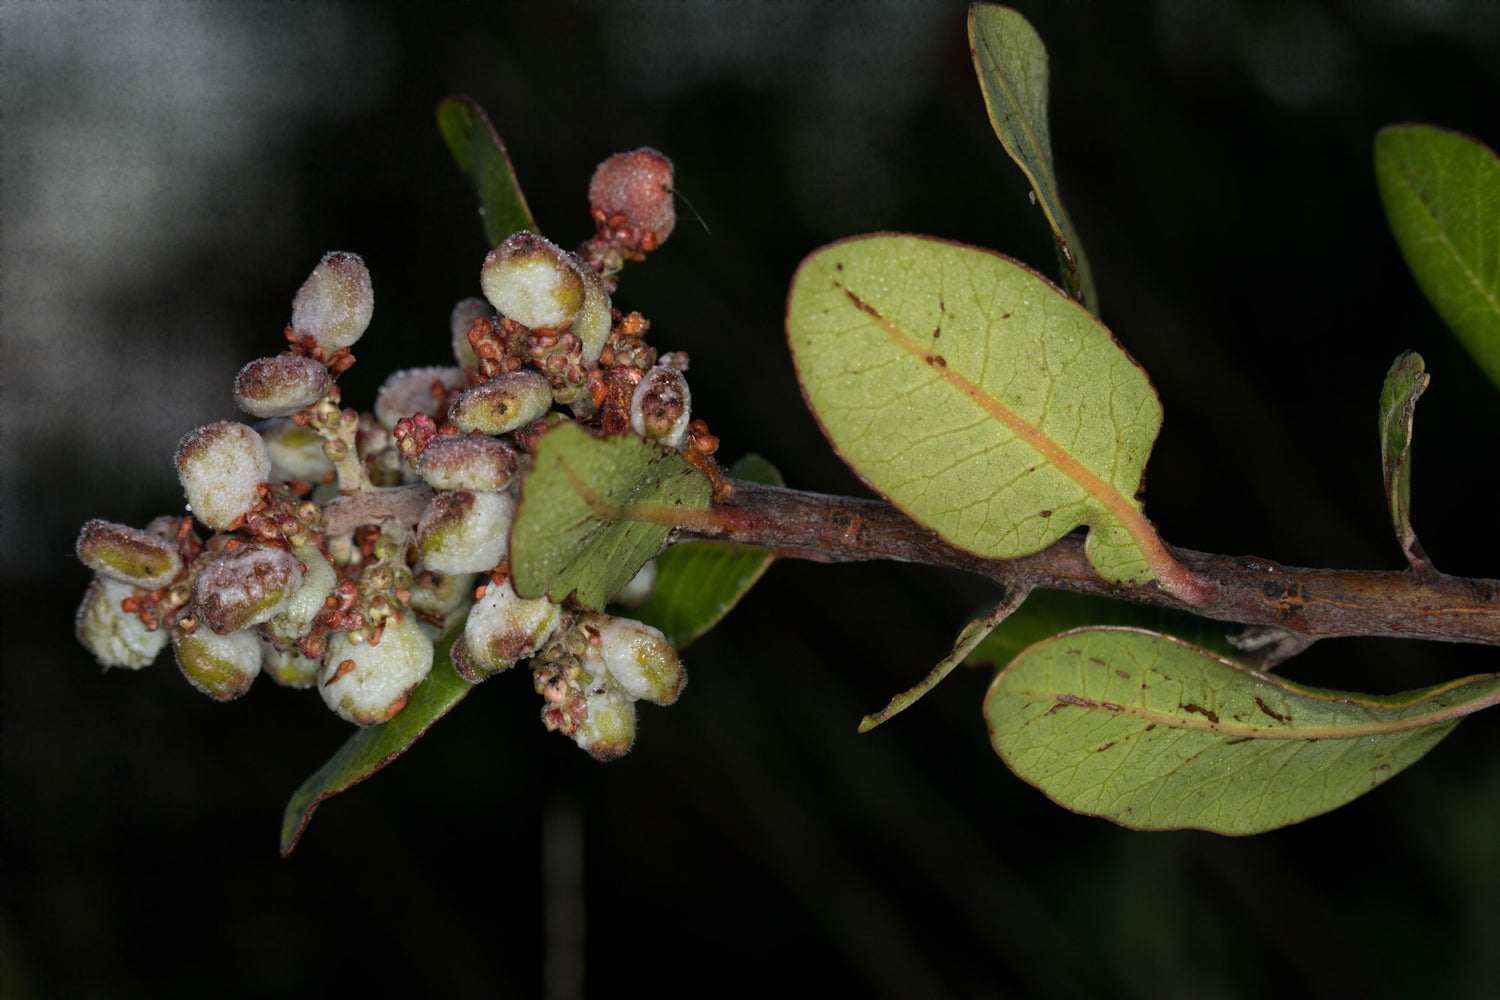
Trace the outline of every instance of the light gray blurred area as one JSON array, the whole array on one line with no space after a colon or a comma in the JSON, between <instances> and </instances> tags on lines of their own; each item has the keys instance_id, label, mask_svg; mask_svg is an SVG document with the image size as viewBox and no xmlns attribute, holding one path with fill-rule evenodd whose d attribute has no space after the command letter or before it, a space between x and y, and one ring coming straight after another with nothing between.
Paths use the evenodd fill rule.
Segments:
<instances>
[{"instance_id":1,"label":"light gray blurred area","mask_svg":"<svg viewBox=\"0 0 1500 1000\"><path fill-rule=\"evenodd\" d=\"M286 169L289 142L316 120L357 111L389 85L380 35L364 30L353 6L326 4L24 2L4 4L0 53L4 131L0 242L4 351L4 418L0 435L4 519L1 564L8 580L64 553L47 550L80 516L74 497L109 498L96 515L121 521L142 514L176 486L169 459L181 434L206 421L234 417L228 381L243 362L256 321L233 310L235 284L254 286L258 273L282 248L297 176ZM308 100L319 92L337 92L338 100Z\"/></svg>"}]
</instances>

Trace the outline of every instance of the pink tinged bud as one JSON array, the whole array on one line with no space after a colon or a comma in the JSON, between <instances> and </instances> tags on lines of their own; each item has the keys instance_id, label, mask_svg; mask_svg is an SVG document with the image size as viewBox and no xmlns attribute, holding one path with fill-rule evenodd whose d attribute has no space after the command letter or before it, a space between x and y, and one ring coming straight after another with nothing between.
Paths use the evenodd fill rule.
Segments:
<instances>
[{"instance_id":1,"label":"pink tinged bud","mask_svg":"<svg viewBox=\"0 0 1500 1000\"><path fill-rule=\"evenodd\" d=\"M170 631L164 628L148 631L137 615L120 609L121 602L137 592L131 585L106 577L96 575L77 611L74 627L77 637L102 666L139 669L150 664L170 640Z\"/></svg>"},{"instance_id":2,"label":"pink tinged bud","mask_svg":"<svg viewBox=\"0 0 1500 1000\"><path fill-rule=\"evenodd\" d=\"M495 311L485 299L477 297L470 297L462 300L455 305L450 315L450 328L454 357L460 367L471 370L478 368L478 358L467 336L469 330L478 318L494 318Z\"/></svg>"},{"instance_id":3,"label":"pink tinged bud","mask_svg":"<svg viewBox=\"0 0 1500 1000\"><path fill-rule=\"evenodd\" d=\"M494 490L504 488L519 468L520 453L509 445L492 437L448 434L434 437L420 455L418 469L423 479L436 489Z\"/></svg>"},{"instance_id":4,"label":"pink tinged bud","mask_svg":"<svg viewBox=\"0 0 1500 1000\"><path fill-rule=\"evenodd\" d=\"M345 720L363 727L386 722L403 708L410 693L430 672L434 655L433 642L423 631L412 614L388 621L377 645L350 642L348 633L333 633L319 678L319 689L326 704Z\"/></svg>"},{"instance_id":5,"label":"pink tinged bud","mask_svg":"<svg viewBox=\"0 0 1500 1000\"><path fill-rule=\"evenodd\" d=\"M174 631L172 638L176 658L183 675L199 691L221 701L229 701L244 694L260 671L262 664L262 643L250 630L244 630L222 635L206 629L199 629L189 634Z\"/></svg>"},{"instance_id":6,"label":"pink tinged bud","mask_svg":"<svg viewBox=\"0 0 1500 1000\"><path fill-rule=\"evenodd\" d=\"M298 355L283 355L254 360L241 369L235 381L234 396L237 405L247 413L260 418L289 416L300 411L320 399L329 383L328 370L320 363L310 358Z\"/></svg>"},{"instance_id":7,"label":"pink tinged bud","mask_svg":"<svg viewBox=\"0 0 1500 1000\"><path fill-rule=\"evenodd\" d=\"M686 440L687 431L691 418L691 395L685 378L681 371L671 367L659 366L651 368L636 386L632 396L630 412L632 429L641 437L658 440L666 446L680 450Z\"/></svg>"},{"instance_id":8,"label":"pink tinged bud","mask_svg":"<svg viewBox=\"0 0 1500 1000\"><path fill-rule=\"evenodd\" d=\"M295 645L281 645L265 642L262 646L262 665L265 672L280 686L301 689L312 687L317 681L323 661L302 656Z\"/></svg>"},{"instance_id":9,"label":"pink tinged bud","mask_svg":"<svg viewBox=\"0 0 1500 1000\"><path fill-rule=\"evenodd\" d=\"M636 730L636 708L634 702L623 692L611 686L587 692L585 699L588 714L573 733L573 737L578 746L586 750L596 759L606 761L623 756L633 744Z\"/></svg>"},{"instance_id":10,"label":"pink tinged bud","mask_svg":"<svg viewBox=\"0 0 1500 1000\"><path fill-rule=\"evenodd\" d=\"M547 413L553 403L553 396L546 378L534 370L523 369L500 374L479 385L464 391L452 400L447 420L466 433L475 432L487 435L500 435L524 427Z\"/></svg>"},{"instance_id":11,"label":"pink tinged bud","mask_svg":"<svg viewBox=\"0 0 1500 1000\"><path fill-rule=\"evenodd\" d=\"M350 253L333 252L325 255L295 296L293 304L292 325L297 337L311 336L317 345L330 352L355 344L369 326L373 311L373 294L369 272L360 256Z\"/></svg>"},{"instance_id":12,"label":"pink tinged bud","mask_svg":"<svg viewBox=\"0 0 1500 1000\"><path fill-rule=\"evenodd\" d=\"M270 480L271 463L265 444L253 429L243 424L225 421L202 427L183 438L176 452L176 467L191 511L198 520L215 530L227 530L234 520L259 503L257 486Z\"/></svg>"},{"instance_id":13,"label":"pink tinged bud","mask_svg":"<svg viewBox=\"0 0 1500 1000\"><path fill-rule=\"evenodd\" d=\"M637 244L647 251L665 241L674 228L676 219L673 197L673 165L667 157L654 149L642 148L629 153L617 154L599 165L590 183L589 196L592 210L615 229L628 227L638 234ZM610 221L620 217L625 219L617 226Z\"/></svg>"},{"instance_id":14,"label":"pink tinged bud","mask_svg":"<svg viewBox=\"0 0 1500 1000\"><path fill-rule=\"evenodd\" d=\"M76 544L77 555L90 569L114 580L147 590L155 590L165 586L178 576L184 564L174 542L154 533L95 519L86 523L81 531Z\"/></svg>"},{"instance_id":15,"label":"pink tinged bud","mask_svg":"<svg viewBox=\"0 0 1500 1000\"><path fill-rule=\"evenodd\" d=\"M686 683L686 675L678 654L661 631L637 621L614 617L603 624L599 632L599 650L605 669L618 687L632 698L642 699L661 705L670 705L677 699Z\"/></svg>"},{"instance_id":16,"label":"pink tinged bud","mask_svg":"<svg viewBox=\"0 0 1500 1000\"><path fill-rule=\"evenodd\" d=\"M557 329L570 324L584 304L585 288L583 271L592 269L546 239L523 230L511 236L488 253L481 271L480 282L484 295L500 314L533 329Z\"/></svg>"},{"instance_id":17,"label":"pink tinged bud","mask_svg":"<svg viewBox=\"0 0 1500 1000\"><path fill-rule=\"evenodd\" d=\"M485 572L495 567L506 554L509 531L515 508L515 499L507 492L454 490L440 493L429 503L417 528L417 544L425 566L438 572L454 574Z\"/></svg>"},{"instance_id":18,"label":"pink tinged bud","mask_svg":"<svg viewBox=\"0 0 1500 1000\"><path fill-rule=\"evenodd\" d=\"M262 439L271 462L270 482L286 482L296 480L317 484L336 471L323 448L323 438L311 427L299 426L289 418L281 417L261 422L255 429Z\"/></svg>"},{"instance_id":19,"label":"pink tinged bud","mask_svg":"<svg viewBox=\"0 0 1500 1000\"><path fill-rule=\"evenodd\" d=\"M203 567L193 581L192 604L200 623L220 634L227 634L267 621L284 609L303 580L303 573L296 558L285 549L259 544L249 544L236 547Z\"/></svg>"},{"instance_id":20,"label":"pink tinged bud","mask_svg":"<svg viewBox=\"0 0 1500 1000\"><path fill-rule=\"evenodd\" d=\"M523 599L518 597L508 581L499 585L489 585L485 594L470 610L464 633L470 669L476 680L507 669L520 659L531 656L553 634L561 620L561 608L545 598Z\"/></svg>"},{"instance_id":21,"label":"pink tinged bud","mask_svg":"<svg viewBox=\"0 0 1500 1000\"><path fill-rule=\"evenodd\" d=\"M321 551L311 546L299 546L290 553L304 567L300 581L280 611L265 621L265 632L284 642L291 642L301 638L309 632L317 615L324 607L328 596L338 583L337 572Z\"/></svg>"},{"instance_id":22,"label":"pink tinged bud","mask_svg":"<svg viewBox=\"0 0 1500 1000\"><path fill-rule=\"evenodd\" d=\"M434 366L400 371L388 377L378 392L374 406L374 415L386 428L394 428L396 423L419 412L437 418L440 411L439 402L433 391L435 385L440 385L444 394L463 389L464 375L462 368L447 366Z\"/></svg>"}]
</instances>

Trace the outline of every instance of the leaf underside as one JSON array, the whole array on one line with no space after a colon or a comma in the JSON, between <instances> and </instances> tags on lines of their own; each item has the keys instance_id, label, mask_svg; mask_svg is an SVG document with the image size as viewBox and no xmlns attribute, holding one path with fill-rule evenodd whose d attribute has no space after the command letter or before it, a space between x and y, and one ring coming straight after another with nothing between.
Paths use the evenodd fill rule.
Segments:
<instances>
[{"instance_id":1,"label":"leaf underside","mask_svg":"<svg viewBox=\"0 0 1500 1000\"><path fill-rule=\"evenodd\" d=\"M599 438L575 422L564 422L546 431L535 446L534 465L523 482L509 544L511 582L518 594L531 599L545 595L559 603L571 596L589 610L600 610L661 547L671 529L667 524L636 519L647 507L663 512L688 509L707 510L712 492L706 477L674 451L630 433Z\"/></svg>"},{"instance_id":2,"label":"leaf underside","mask_svg":"<svg viewBox=\"0 0 1500 1000\"><path fill-rule=\"evenodd\" d=\"M503 143L482 109L469 97L453 96L439 103L437 114L439 128L458 165L474 184L478 193L485 234L489 246L494 247L519 230L538 231Z\"/></svg>"},{"instance_id":3,"label":"leaf underside","mask_svg":"<svg viewBox=\"0 0 1500 1000\"><path fill-rule=\"evenodd\" d=\"M1397 539L1408 562L1414 571L1425 576L1436 572L1417 538L1410 519L1410 457L1412 429L1415 405L1431 380L1420 355L1409 351L1399 356L1386 376L1380 399L1380 433L1384 486Z\"/></svg>"},{"instance_id":4,"label":"leaf underside","mask_svg":"<svg viewBox=\"0 0 1500 1000\"><path fill-rule=\"evenodd\" d=\"M1234 835L1258 833L1322 814L1374 789L1430 750L1466 714L1500 701L1500 675L1483 675L1394 696L1372 696L1311 689L1247 670L1229 661L1168 637L1137 629L1082 629L1044 640L1021 654L995 680L983 706L993 745L1010 768L1064 807L1141 830L1193 828Z\"/></svg>"},{"instance_id":5,"label":"leaf underside","mask_svg":"<svg viewBox=\"0 0 1500 1000\"><path fill-rule=\"evenodd\" d=\"M658 576L654 592L646 602L624 614L661 630L675 648L682 649L715 626L757 582L775 558L770 549L712 541L700 541L671 546L657 557ZM749 454L725 470L731 478L778 486L785 485L778 471L762 457Z\"/></svg>"},{"instance_id":6,"label":"leaf underside","mask_svg":"<svg viewBox=\"0 0 1500 1000\"><path fill-rule=\"evenodd\" d=\"M1500 388L1500 160L1490 148L1466 135L1428 125L1400 125L1384 128L1375 139L1375 164L1379 190L1392 232L1421 290L1493 384Z\"/></svg>"},{"instance_id":7,"label":"leaf underside","mask_svg":"<svg viewBox=\"0 0 1500 1000\"><path fill-rule=\"evenodd\" d=\"M1030 181L1054 235L1065 288L1093 314L1099 315L1097 293L1086 255L1061 199L1054 170L1048 119L1048 53L1037 32L1018 11L994 4L976 3L970 6L968 27L971 55L992 126L1003 146Z\"/></svg>"},{"instance_id":8,"label":"leaf underside","mask_svg":"<svg viewBox=\"0 0 1500 1000\"><path fill-rule=\"evenodd\" d=\"M1097 572L1115 582L1143 582L1153 577L1145 547L1155 538L1136 499L1147 459L1161 425L1161 406L1147 376L1094 317L1036 273L1000 254L926 237L878 233L836 243L810 254L796 273L788 303L788 336L804 395L826 434L845 461L875 490L955 546L992 558L1014 558L1044 549L1078 525L1090 526L1087 553Z\"/></svg>"},{"instance_id":9,"label":"leaf underside","mask_svg":"<svg viewBox=\"0 0 1500 1000\"><path fill-rule=\"evenodd\" d=\"M390 722L357 730L329 760L303 783L291 797L283 816L280 848L283 857L294 849L319 805L382 769L403 753L435 723L468 694L473 685L459 677L452 665L451 646L464 627L461 621L452 626L435 645L433 666L428 676L410 695L406 706Z\"/></svg>"}]
</instances>

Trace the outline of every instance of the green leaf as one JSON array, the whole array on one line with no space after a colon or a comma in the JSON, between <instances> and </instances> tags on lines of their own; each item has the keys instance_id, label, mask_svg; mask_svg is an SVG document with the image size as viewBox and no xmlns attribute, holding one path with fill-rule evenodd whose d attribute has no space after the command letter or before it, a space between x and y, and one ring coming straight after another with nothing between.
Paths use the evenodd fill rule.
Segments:
<instances>
[{"instance_id":1,"label":"green leaf","mask_svg":"<svg viewBox=\"0 0 1500 1000\"><path fill-rule=\"evenodd\" d=\"M1493 383L1500 387L1500 161L1492 150L1468 136L1427 125L1398 125L1385 128L1376 137L1375 166L1381 197L1393 233L1408 265L1424 294Z\"/></svg>"},{"instance_id":2,"label":"green leaf","mask_svg":"<svg viewBox=\"0 0 1500 1000\"><path fill-rule=\"evenodd\" d=\"M1412 427L1415 404L1431 380L1420 355L1409 351L1397 358L1386 378L1380 398L1380 436L1384 485L1398 542L1412 569L1422 576L1432 576L1435 570L1417 538L1410 521L1410 482L1409 469Z\"/></svg>"},{"instance_id":3,"label":"green leaf","mask_svg":"<svg viewBox=\"0 0 1500 1000\"><path fill-rule=\"evenodd\" d=\"M1081 629L1042 641L1014 660L995 680L983 706L993 745L1010 768L1064 807L1138 829L1194 828L1235 835L1266 831L1329 811L1375 788L1426 753L1466 714L1500 702L1500 675L1482 675L1389 697L1304 688L1245 668L1174 639L1135 629Z\"/></svg>"},{"instance_id":4,"label":"green leaf","mask_svg":"<svg viewBox=\"0 0 1500 1000\"><path fill-rule=\"evenodd\" d=\"M538 231L517 179L504 145L483 111L471 98L454 95L442 101L437 108L438 126L458 165L476 186L487 241L492 248L519 230Z\"/></svg>"},{"instance_id":5,"label":"green leaf","mask_svg":"<svg viewBox=\"0 0 1500 1000\"><path fill-rule=\"evenodd\" d=\"M991 611L969 623L961 632L948 656L938 663L924 680L912 688L894 697L883 710L864 716L858 728L859 733L868 732L912 705L944 679L959 663L964 662L979 644L1026 599L1030 587L1019 586L1009 589Z\"/></svg>"},{"instance_id":6,"label":"green leaf","mask_svg":"<svg viewBox=\"0 0 1500 1000\"><path fill-rule=\"evenodd\" d=\"M412 692L404 709L389 722L357 730L331 758L302 784L292 796L284 813L281 835L281 855L286 856L294 849L318 806L327 799L344 791L382 769L403 753L435 723L468 694L474 685L464 681L453 669L450 650L455 639L463 630L463 621L453 625L436 643L433 666L427 678Z\"/></svg>"},{"instance_id":7,"label":"green leaf","mask_svg":"<svg viewBox=\"0 0 1500 1000\"><path fill-rule=\"evenodd\" d=\"M1136 494L1161 422L1161 407L1148 377L1095 318L1035 272L997 253L925 237L879 234L834 243L813 253L799 266L788 300L788 336L804 395L828 438L849 466L891 502L956 546L991 558L1014 558L1042 550L1079 525L1090 526L1086 550L1093 568L1111 582L1142 582L1155 578L1165 590L1199 601L1198 582L1175 561L1143 514Z\"/></svg>"},{"instance_id":8,"label":"green leaf","mask_svg":"<svg viewBox=\"0 0 1500 1000\"><path fill-rule=\"evenodd\" d=\"M706 477L674 451L629 432L601 438L570 421L553 426L537 440L533 467L523 481L509 544L511 581L519 596L534 598L546 595L559 604L571 595L586 608L599 611L663 545L672 525L690 522L693 512L708 510L712 490Z\"/></svg>"},{"instance_id":9,"label":"green leaf","mask_svg":"<svg viewBox=\"0 0 1500 1000\"><path fill-rule=\"evenodd\" d=\"M965 665L995 664L1002 665L1008 663L1031 645L1063 632L1087 626L1127 626L1170 635L1218 654L1234 657L1237 650L1227 637L1237 626L1167 607L1131 603L1099 596L1054 590L1037 589L1032 591L1023 604L980 642L965 659Z\"/></svg>"},{"instance_id":10,"label":"green leaf","mask_svg":"<svg viewBox=\"0 0 1500 1000\"><path fill-rule=\"evenodd\" d=\"M764 573L775 557L770 549L710 541L698 541L673 546L656 557L658 570L656 587L649 600L624 614L660 629L675 648L681 649L711 629L732 609ZM762 457L748 454L726 470L729 477L771 485L785 485L778 471Z\"/></svg>"},{"instance_id":11,"label":"green leaf","mask_svg":"<svg viewBox=\"0 0 1500 1000\"><path fill-rule=\"evenodd\" d=\"M1095 315L1099 313L1097 293L1083 247L1061 201L1053 165L1048 118L1048 53L1036 31L1017 10L992 4L974 3L969 10L968 30L971 54L991 123L1004 148L1029 179L1054 234L1065 287Z\"/></svg>"}]
</instances>

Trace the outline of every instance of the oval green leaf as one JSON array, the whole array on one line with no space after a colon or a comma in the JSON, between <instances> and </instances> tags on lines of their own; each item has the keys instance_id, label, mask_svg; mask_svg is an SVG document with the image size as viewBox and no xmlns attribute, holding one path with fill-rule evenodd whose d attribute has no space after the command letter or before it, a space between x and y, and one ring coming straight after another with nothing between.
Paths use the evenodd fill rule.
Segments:
<instances>
[{"instance_id":1,"label":"oval green leaf","mask_svg":"<svg viewBox=\"0 0 1500 1000\"><path fill-rule=\"evenodd\" d=\"M1311 689L1244 669L1233 662L1168 637L1137 629L1083 629L1041 641L1020 655L995 679L983 707L992 743L1009 768L1064 807L1140 830L1194 828L1235 835L1261 832L1319 815L1370 791L1424 755L1468 713L1500 702L1500 675L1483 675L1389 697Z\"/></svg>"},{"instance_id":2,"label":"oval green leaf","mask_svg":"<svg viewBox=\"0 0 1500 1000\"><path fill-rule=\"evenodd\" d=\"M458 165L474 184L478 193L486 238L489 246L496 246L517 231L539 231L529 209L504 145L482 109L471 98L453 95L440 103L436 111L439 128Z\"/></svg>"},{"instance_id":3,"label":"oval green leaf","mask_svg":"<svg viewBox=\"0 0 1500 1000\"><path fill-rule=\"evenodd\" d=\"M655 590L647 601L623 614L660 629L674 647L680 650L711 629L736 605L765 572L775 558L771 549L712 541L698 541L672 546L656 557L658 572ZM746 455L726 470L730 478L783 487L784 481L773 465L758 455Z\"/></svg>"},{"instance_id":4,"label":"oval green leaf","mask_svg":"<svg viewBox=\"0 0 1500 1000\"><path fill-rule=\"evenodd\" d=\"M545 595L559 603L571 596L589 610L600 610L661 547L673 525L690 521L692 512L708 509L712 491L707 478L677 452L628 432L599 438L577 423L569 421L550 428L537 440L533 467L523 481L509 544L511 582L518 594L531 599Z\"/></svg>"},{"instance_id":5,"label":"oval green leaf","mask_svg":"<svg viewBox=\"0 0 1500 1000\"><path fill-rule=\"evenodd\" d=\"M1436 572L1417 538L1410 519L1410 448L1415 405L1430 381L1422 357L1409 350L1397 358L1386 377L1380 399L1380 437L1384 486L1397 539L1410 566L1420 575L1431 576Z\"/></svg>"},{"instance_id":6,"label":"oval green leaf","mask_svg":"<svg viewBox=\"0 0 1500 1000\"><path fill-rule=\"evenodd\" d=\"M1459 133L1427 125L1388 126L1376 136L1375 163L1380 194L1393 233L1410 270L1426 297L1493 383L1500 387L1500 158L1484 144Z\"/></svg>"},{"instance_id":7,"label":"oval green leaf","mask_svg":"<svg viewBox=\"0 0 1500 1000\"><path fill-rule=\"evenodd\" d=\"M1053 166L1048 117L1048 52L1035 30L1019 12L996 4L974 3L969 10L968 29L971 53L990 121L1005 150L1026 175L1053 231L1064 282L1070 293L1093 313L1099 315L1097 293L1082 245L1061 201Z\"/></svg>"},{"instance_id":8,"label":"oval green leaf","mask_svg":"<svg viewBox=\"0 0 1500 1000\"><path fill-rule=\"evenodd\" d=\"M825 433L848 465L879 493L955 546L992 558L1014 558L1042 550L1079 525L1090 526L1087 555L1100 576L1116 582L1142 582L1158 577L1165 588L1180 592L1174 574L1180 570L1142 512L1136 493L1162 418L1160 403L1146 374L1093 316L1035 272L997 253L926 237L878 233L843 241L815 251L799 267L788 299L788 336L803 392Z\"/></svg>"},{"instance_id":9,"label":"oval green leaf","mask_svg":"<svg viewBox=\"0 0 1500 1000\"><path fill-rule=\"evenodd\" d=\"M344 791L382 769L403 753L440 718L448 713L474 687L455 672L451 658L451 646L463 628L463 621L451 626L435 645L433 666L428 676L409 697L406 705L395 718L383 724L357 730L329 760L303 783L292 796L284 812L280 843L281 855L286 856L294 849L318 806L327 799Z\"/></svg>"}]
</instances>

